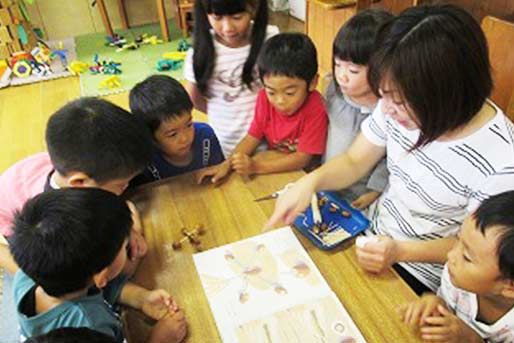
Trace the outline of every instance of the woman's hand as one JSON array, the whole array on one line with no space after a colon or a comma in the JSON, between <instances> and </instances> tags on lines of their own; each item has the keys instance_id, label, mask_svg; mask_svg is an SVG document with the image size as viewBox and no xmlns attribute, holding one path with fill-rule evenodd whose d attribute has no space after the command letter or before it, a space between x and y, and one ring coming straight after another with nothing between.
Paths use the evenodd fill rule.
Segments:
<instances>
[{"instance_id":1,"label":"woman's hand","mask_svg":"<svg viewBox=\"0 0 514 343\"><path fill-rule=\"evenodd\" d=\"M312 172L303 177L294 183L294 185L287 189L284 193L279 196L276 203L274 212L268 221L265 225L264 230L268 230L281 221L288 225L292 223L299 213L305 210L309 205L316 187L316 182Z\"/></svg>"},{"instance_id":2,"label":"woman's hand","mask_svg":"<svg viewBox=\"0 0 514 343\"><path fill-rule=\"evenodd\" d=\"M357 257L359 263L364 270L374 273L381 273L398 261L398 257L399 251L397 242L391 238L386 236L375 236L379 240L367 242L364 246L360 247L357 246Z\"/></svg>"}]
</instances>

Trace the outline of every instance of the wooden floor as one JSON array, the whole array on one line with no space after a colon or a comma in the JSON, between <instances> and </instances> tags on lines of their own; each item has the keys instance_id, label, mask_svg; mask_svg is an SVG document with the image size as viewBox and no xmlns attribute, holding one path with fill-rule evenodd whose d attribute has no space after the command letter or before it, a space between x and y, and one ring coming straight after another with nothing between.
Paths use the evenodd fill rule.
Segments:
<instances>
[{"instance_id":1,"label":"wooden floor","mask_svg":"<svg viewBox=\"0 0 514 343\"><path fill-rule=\"evenodd\" d=\"M80 89L78 77L70 77L22 86L4 88L0 90L0 145L1 149L0 160L0 173L17 161L34 153L45 150L44 131L48 118L53 112L66 103L80 96ZM129 107L127 93L120 94L104 97L107 99L125 108Z\"/></svg>"}]
</instances>

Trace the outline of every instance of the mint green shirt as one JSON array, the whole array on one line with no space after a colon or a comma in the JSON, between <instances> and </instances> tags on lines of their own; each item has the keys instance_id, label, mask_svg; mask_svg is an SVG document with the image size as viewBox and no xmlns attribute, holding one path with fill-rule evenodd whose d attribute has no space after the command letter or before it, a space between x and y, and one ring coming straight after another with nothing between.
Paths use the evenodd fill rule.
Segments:
<instances>
[{"instance_id":1,"label":"mint green shirt","mask_svg":"<svg viewBox=\"0 0 514 343\"><path fill-rule=\"evenodd\" d=\"M114 299L119 293L123 284L120 280L116 279L106 287L105 293L112 295L109 299L104 298L104 291L93 288L87 295L65 302L46 312L38 314L34 314L35 310L35 293L36 285L33 280L20 270L15 274L13 285L14 299L22 335L28 338L34 336L44 334L54 329L65 327L86 327L106 334L115 338L116 342L124 342L121 322L117 314L112 308Z\"/></svg>"}]
</instances>

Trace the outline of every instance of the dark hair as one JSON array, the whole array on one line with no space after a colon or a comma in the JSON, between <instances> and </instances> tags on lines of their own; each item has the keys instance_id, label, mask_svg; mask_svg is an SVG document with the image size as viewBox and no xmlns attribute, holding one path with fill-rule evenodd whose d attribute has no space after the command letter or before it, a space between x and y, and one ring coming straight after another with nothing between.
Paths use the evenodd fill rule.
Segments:
<instances>
[{"instance_id":1,"label":"dark hair","mask_svg":"<svg viewBox=\"0 0 514 343\"><path fill-rule=\"evenodd\" d=\"M24 341L26 343L114 343L116 342L114 338L101 332L90 329L86 327L81 327L77 328L73 327L64 327L62 328L54 329L46 334L32 337Z\"/></svg>"},{"instance_id":2,"label":"dark hair","mask_svg":"<svg viewBox=\"0 0 514 343\"><path fill-rule=\"evenodd\" d=\"M268 75L279 75L302 79L309 85L318 71L317 52L312 40L306 35L302 33L283 33L274 36L267 40L263 47L258 59L258 69L261 80Z\"/></svg>"},{"instance_id":3,"label":"dark hair","mask_svg":"<svg viewBox=\"0 0 514 343\"><path fill-rule=\"evenodd\" d=\"M170 118L177 117L192 111L193 105L189 96L185 89L177 80L165 75L152 75L143 81L135 85L130 92L129 97L130 111L144 122L153 134L156 131L162 122Z\"/></svg>"},{"instance_id":4,"label":"dark hair","mask_svg":"<svg viewBox=\"0 0 514 343\"><path fill-rule=\"evenodd\" d=\"M372 55L376 48L375 41L377 33L381 25L395 17L392 14L384 10L378 9L368 9L360 12L352 17L341 27L336 36L333 43L333 58L337 58L357 64L362 65L367 65Z\"/></svg>"},{"instance_id":5,"label":"dark hair","mask_svg":"<svg viewBox=\"0 0 514 343\"><path fill-rule=\"evenodd\" d=\"M53 114L48 121L46 129L46 141L51 160L56 170L63 175L73 171L82 171L97 182L102 182L128 177L142 170L150 162L152 151L152 139L149 131L142 122L125 110L105 100L91 97L87 97L70 102Z\"/></svg>"},{"instance_id":6,"label":"dark hair","mask_svg":"<svg viewBox=\"0 0 514 343\"><path fill-rule=\"evenodd\" d=\"M479 25L471 15L461 8L451 5L414 6L404 11L398 16L382 26L377 37L378 50L370 60L368 78L374 92L379 96L379 88L387 79L396 86L402 98L410 107L419 124L421 133L413 149L426 145L446 133L456 129L467 123L478 113L492 89L492 80L486 39Z\"/></svg>"},{"instance_id":7,"label":"dark hair","mask_svg":"<svg viewBox=\"0 0 514 343\"><path fill-rule=\"evenodd\" d=\"M249 54L244 64L242 72L242 84L245 84L251 90L254 79L254 68L257 57L265 39L268 21L268 9L267 0L195 0L194 12L195 22L193 42L194 53L193 56L193 68L197 86L199 90L204 96L208 96L208 82L212 75L216 59L213 38L210 32L210 26L207 15L209 14L224 15L230 15L243 12L248 12L253 14L253 22L250 39L251 45Z\"/></svg>"},{"instance_id":8,"label":"dark hair","mask_svg":"<svg viewBox=\"0 0 514 343\"><path fill-rule=\"evenodd\" d=\"M95 188L63 188L42 193L28 201L20 212L16 214L13 223L14 233L10 239L10 249L14 259L21 269L51 296L60 296L87 287L93 276L112 263L130 232L132 225L131 213L125 202L119 197L109 192Z\"/></svg>"},{"instance_id":9,"label":"dark hair","mask_svg":"<svg viewBox=\"0 0 514 343\"><path fill-rule=\"evenodd\" d=\"M491 228L500 228L501 232L498 238L498 246L497 248L498 262L502 276L510 280L514 280L514 215L511 213L514 208L514 191L507 191L493 196L483 201L473 215L480 232L485 235L485 231Z\"/></svg>"}]
</instances>

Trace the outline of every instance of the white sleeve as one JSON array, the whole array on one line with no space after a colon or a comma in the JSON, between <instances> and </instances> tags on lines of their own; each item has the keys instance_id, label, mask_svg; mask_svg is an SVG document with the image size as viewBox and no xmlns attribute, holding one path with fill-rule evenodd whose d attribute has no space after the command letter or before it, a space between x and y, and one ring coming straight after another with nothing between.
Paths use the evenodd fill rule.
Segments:
<instances>
[{"instance_id":1,"label":"white sleeve","mask_svg":"<svg viewBox=\"0 0 514 343\"><path fill-rule=\"evenodd\" d=\"M447 305L447 306L453 310L455 309L455 302L452 296L453 291L452 293L453 286L450 281L448 272L447 267L445 264L444 269L441 278L441 283L439 288L437 292L437 296L441 298Z\"/></svg>"},{"instance_id":2,"label":"white sleeve","mask_svg":"<svg viewBox=\"0 0 514 343\"><path fill-rule=\"evenodd\" d=\"M184 79L185 79L190 82L195 83L196 83L196 80L194 75L193 64L193 48L190 48L187 52L186 54L184 66Z\"/></svg>"},{"instance_id":3,"label":"white sleeve","mask_svg":"<svg viewBox=\"0 0 514 343\"><path fill-rule=\"evenodd\" d=\"M373 113L364 120L361 125L361 131L368 140L375 145L383 147L386 146L387 141L386 120L384 115L381 109L381 101L379 101Z\"/></svg>"}]
</instances>

